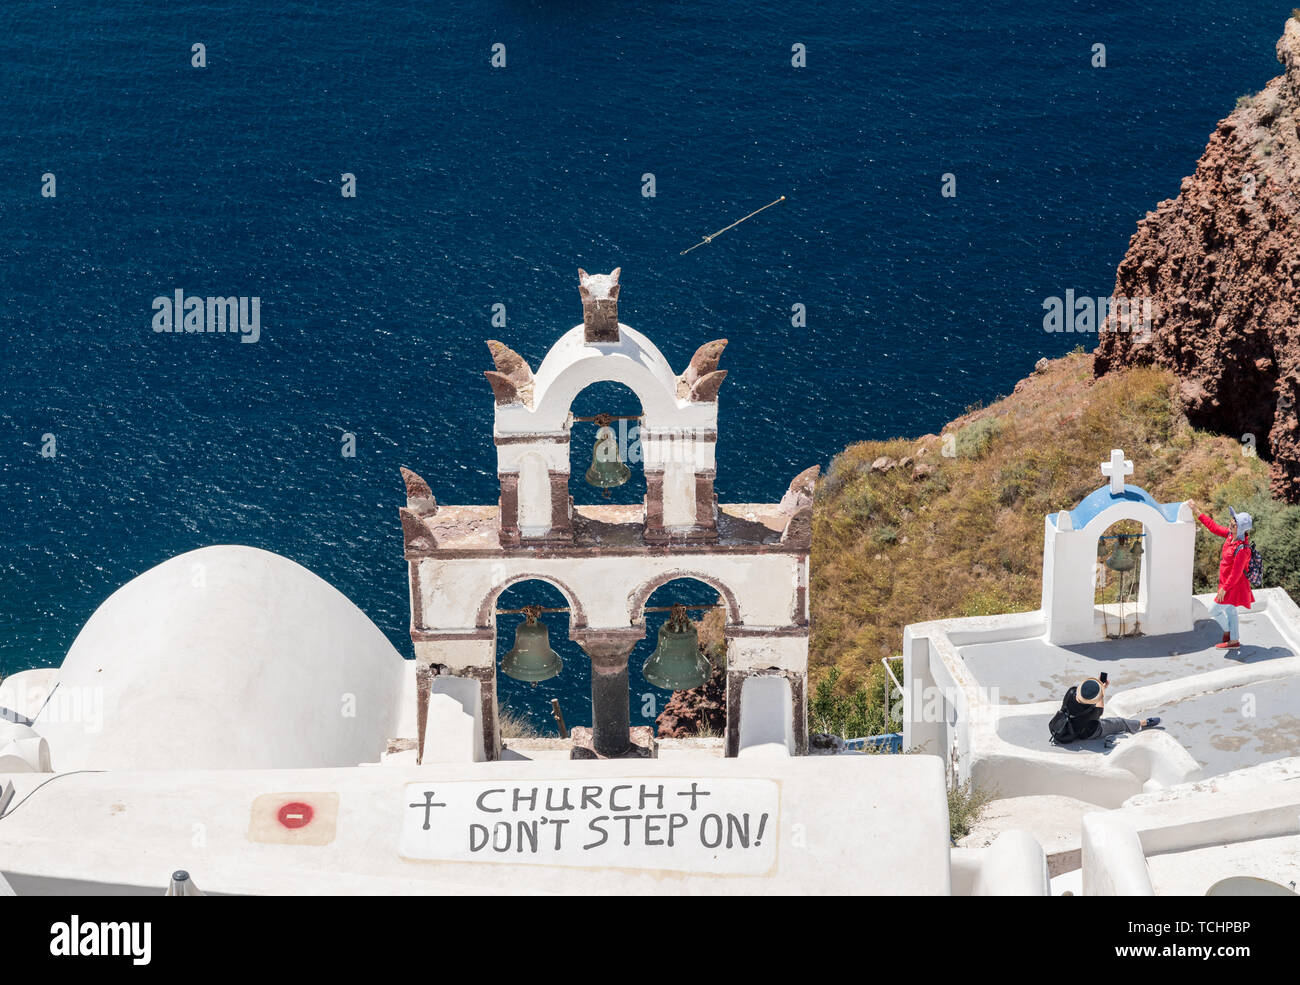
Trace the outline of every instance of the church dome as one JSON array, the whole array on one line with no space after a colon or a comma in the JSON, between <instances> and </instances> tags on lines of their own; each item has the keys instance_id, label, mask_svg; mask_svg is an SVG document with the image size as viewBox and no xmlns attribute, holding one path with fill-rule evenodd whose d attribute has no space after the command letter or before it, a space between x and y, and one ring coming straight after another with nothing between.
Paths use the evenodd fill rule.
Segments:
<instances>
[{"instance_id":1,"label":"church dome","mask_svg":"<svg viewBox=\"0 0 1300 985\"><path fill-rule=\"evenodd\" d=\"M48 741L54 769L166 769L330 767L377 761L396 727L405 662L372 621L344 595L309 570L279 555L243 545L212 546L177 556L131 580L100 605L72 644L58 674L58 685L32 724Z\"/></svg>"}]
</instances>

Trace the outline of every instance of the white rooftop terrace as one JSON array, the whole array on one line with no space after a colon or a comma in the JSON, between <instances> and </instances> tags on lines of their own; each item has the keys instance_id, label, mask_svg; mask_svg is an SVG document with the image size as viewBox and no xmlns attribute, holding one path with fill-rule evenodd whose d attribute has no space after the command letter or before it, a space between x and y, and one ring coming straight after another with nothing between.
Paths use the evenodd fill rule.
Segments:
<instances>
[{"instance_id":1,"label":"white rooftop terrace","mask_svg":"<svg viewBox=\"0 0 1300 985\"><path fill-rule=\"evenodd\" d=\"M1241 649L1216 650L1223 633L1210 614L1213 595L1192 595L1192 569L1198 523L1186 503L1159 504L1144 490L1121 481L1133 466L1117 449L1102 470L1111 482L1085 497L1075 509L1048 515L1044 525L1044 578L1042 606L1034 612L940 620L906 627L904 635L905 747L943 756L952 775L996 791L1003 798L1057 795L1112 809L1135 795L1300 754L1300 610L1282 588L1260 589L1250 610L1239 610ZM1136 734L1058 747L1051 742L1047 724L1069 687L1105 672L1110 678L1105 717L1162 718L1161 727ZM1141 635L1106 638L1106 628L1116 629L1115 608L1094 601L1101 538L1120 521L1141 524L1143 544L1137 597L1128 607L1129 630L1136 610Z\"/></svg>"},{"instance_id":2,"label":"white rooftop terrace","mask_svg":"<svg viewBox=\"0 0 1300 985\"><path fill-rule=\"evenodd\" d=\"M1256 605L1241 617L1242 648L1231 652L1214 648L1222 633L1207 613L1212 595L1189 600L1200 611L1190 632L1061 645L1049 643L1035 614L938 621L909 627L905 655L913 657L904 675L912 682L906 702L905 747L945 756L952 773L1010 797L1052 794L1076 798L1103 807L1117 807L1132 795L1300 754L1300 610L1282 589L1258 590ZM1104 716L1162 719L1160 727L1136 734L1059 746L1051 743L1047 724L1069 686L1105 671L1111 680Z\"/></svg>"},{"instance_id":3,"label":"white rooftop terrace","mask_svg":"<svg viewBox=\"0 0 1300 985\"><path fill-rule=\"evenodd\" d=\"M1026 833L1043 846L1053 891L1106 895L1221 894L1230 882L1236 892L1294 892L1300 875L1300 610L1281 588L1258 589L1250 610L1239 610L1241 649L1217 650L1223 632L1210 615L1213 594L1192 595L1192 569L1198 525L1186 503L1159 504L1144 490L1122 482L1134 467L1117 449L1102 469L1110 482L1070 509L1045 517L1042 606L1036 611L908 625L904 633L904 747L943 756L950 776L993 793L995 799L958 850L987 851L1012 832ZM1158 728L1062 746L1051 743L1047 724L1069 687L1105 671L1110 677L1104 716L1163 720ZM1119 521L1142 524L1138 595L1128 606L1128 630L1137 611L1142 635L1107 637L1116 627L1116 608L1098 604L1095 588L1104 535Z\"/></svg>"},{"instance_id":4,"label":"white rooftop terrace","mask_svg":"<svg viewBox=\"0 0 1300 985\"><path fill-rule=\"evenodd\" d=\"M1068 686L1107 671L1112 684L1107 714L1138 718L1161 717L1161 729L1185 747L1206 777L1300 752L1300 651L1288 639L1288 627L1273 621L1279 607L1243 615L1241 650L1217 650L1222 631L1211 618L1200 619L1193 632L1057 647L1040 638L961 647L958 651L980 685L999 696L998 736L1008 743L1028 749L1053 749L1076 756L1107 755L1120 745L1097 740L1062 747L1049 745L1047 723Z\"/></svg>"}]
</instances>

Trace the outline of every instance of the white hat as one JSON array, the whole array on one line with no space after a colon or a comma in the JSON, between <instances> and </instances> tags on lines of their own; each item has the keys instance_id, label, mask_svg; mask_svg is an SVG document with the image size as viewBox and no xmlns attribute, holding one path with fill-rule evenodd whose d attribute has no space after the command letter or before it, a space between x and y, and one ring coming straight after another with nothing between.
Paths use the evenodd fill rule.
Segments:
<instances>
[{"instance_id":1,"label":"white hat","mask_svg":"<svg viewBox=\"0 0 1300 985\"><path fill-rule=\"evenodd\" d=\"M1237 526L1237 532L1238 536L1245 534L1253 529L1253 520L1251 514L1247 513L1237 513L1230 505L1229 510Z\"/></svg>"}]
</instances>

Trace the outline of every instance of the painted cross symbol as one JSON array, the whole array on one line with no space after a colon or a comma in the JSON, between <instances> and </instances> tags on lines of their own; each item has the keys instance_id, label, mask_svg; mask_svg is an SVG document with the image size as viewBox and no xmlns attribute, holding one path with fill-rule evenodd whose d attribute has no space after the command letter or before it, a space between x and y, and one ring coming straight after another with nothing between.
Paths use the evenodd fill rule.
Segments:
<instances>
[{"instance_id":1,"label":"painted cross symbol","mask_svg":"<svg viewBox=\"0 0 1300 985\"><path fill-rule=\"evenodd\" d=\"M425 801L423 804L415 803L408 805L412 808L423 808L425 812L423 830L430 830L430 821L431 809L435 807L446 807L446 803L434 803L432 799L434 795L434 790L424 791Z\"/></svg>"},{"instance_id":2,"label":"painted cross symbol","mask_svg":"<svg viewBox=\"0 0 1300 985\"><path fill-rule=\"evenodd\" d=\"M1101 463L1101 472L1110 479L1110 490L1112 495L1122 495L1124 491L1124 481L1126 476L1133 474L1134 468L1132 460L1125 459L1123 451L1119 449L1112 449L1110 461Z\"/></svg>"},{"instance_id":3,"label":"painted cross symbol","mask_svg":"<svg viewBox=\"0 0 1300 985\"><path fill-rule=\"evenodd\" d=\"M711 793L707 791L699 791L697 787L697 783L693 782L689 791L678 791L676 795L685 797L687 796L691 797L691 811L697 809L697 798L700 796L707 796Z\"/></svg>"}]
</instances>

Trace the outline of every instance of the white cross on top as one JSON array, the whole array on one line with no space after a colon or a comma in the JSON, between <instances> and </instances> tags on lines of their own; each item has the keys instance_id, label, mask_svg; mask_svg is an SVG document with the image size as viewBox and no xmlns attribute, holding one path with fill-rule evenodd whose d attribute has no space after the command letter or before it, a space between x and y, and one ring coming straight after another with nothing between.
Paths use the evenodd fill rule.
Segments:
<instances>
[{"instance_id":1,"label":"white cross on top","mask_svg":"<svg viewBox=\"0 0 1300 985\"><path fill-rule=\"evenodd\" d=\"M1110 461L1101 463L1101 472L1110 479L1110 490L1112 495L1121 495L1124 491L1125 477L1134 473L1134 466L1132 460L1125 459L1123 451L1119 449L1112 449Z\"/></svg>"}]
</instances>

